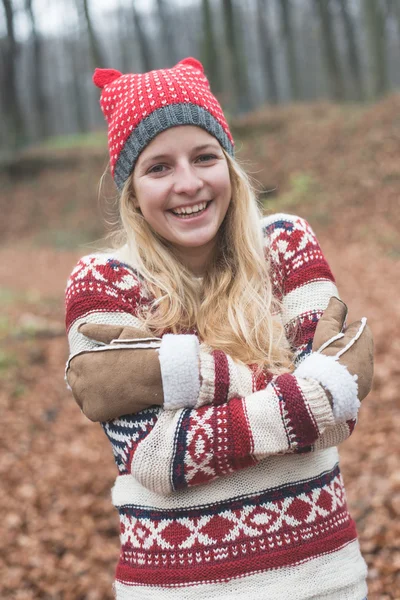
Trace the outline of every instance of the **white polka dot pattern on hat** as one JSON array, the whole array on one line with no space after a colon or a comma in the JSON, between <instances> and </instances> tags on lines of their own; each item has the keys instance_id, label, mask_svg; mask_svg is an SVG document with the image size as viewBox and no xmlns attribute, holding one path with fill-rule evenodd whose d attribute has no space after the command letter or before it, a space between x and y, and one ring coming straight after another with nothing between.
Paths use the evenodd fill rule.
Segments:
<instances>
[{"instance_id":1,"label":"white polka dot pattern on hat","mask_svg":"<svg viewBox=\"0 0 400 600\"><path fill-rule=\"evenodd\" d=\"M110 83L104 85L100 101L102 110L108 123L108 142L111 164L111 169L113 176L118 158L127 140L135 131L139 124L157 110L175 104L190 104L200 107L209 113L219 123L233 148L234 142L220 105L218 101L212 93L207 79L203 72L201 64L195 59L189 58L183 60L171 69L163 69L142 74L125 74L113 79ZM180 123L170 123L171 127Z\"/></svg>"}]
</instances>

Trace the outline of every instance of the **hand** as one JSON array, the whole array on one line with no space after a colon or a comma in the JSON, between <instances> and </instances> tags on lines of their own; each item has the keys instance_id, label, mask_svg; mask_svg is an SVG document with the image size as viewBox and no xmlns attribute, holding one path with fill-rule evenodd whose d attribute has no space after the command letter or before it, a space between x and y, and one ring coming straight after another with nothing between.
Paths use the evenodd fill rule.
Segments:
<instances>
[{"instance_id":1,"label":"hand","mask_svg":"<svg viewBox=\"0 0 400 600\"><path fill-rule=\"evenodd\" d=\"M163 391L160 365L157 350L150 347L146 340L157 340L144 331L130 327L85 323L78 328L79 332L107 349L85 352L76 356L71 360L67 373L67 379L75 399L86 416L93 421L107 421L125 414L136 413L152 405L163 405ZM126 348L118 350L118 346L126 344ZM141 345L142 343L148 347L127 347Z\"/></svg>"},{"instance_id":2,"label":"hand","mask_svg":"<svg viewBox=\"0 0 400 600\"><path fill-rule=\"evenodd\" d=\"M336 297L332 297L327 308L320 319L315 332L312 350L328 356L335 356L343 350L357 335L363 325L362 321L354 322L342 331L347 313L347 306ZM358 400L363 400L371 390L373 375L373 343L372 332L366 324L359 338L343 353L338 357L338 362L345 366L352 375L357 375L358 391ZM328 344L332 338L338 338ZM339 336L340 332L344 335Z\"/></svg>"}]
</instances>

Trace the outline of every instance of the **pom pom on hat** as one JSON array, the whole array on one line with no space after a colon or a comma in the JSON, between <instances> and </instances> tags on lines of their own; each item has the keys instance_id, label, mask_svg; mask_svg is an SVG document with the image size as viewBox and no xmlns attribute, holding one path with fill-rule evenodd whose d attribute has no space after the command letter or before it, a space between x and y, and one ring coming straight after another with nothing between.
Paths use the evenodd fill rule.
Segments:
<instances>
[{"instance_id":1,"label":"pom pom on hat","mask_svg":"<svg viewBox=\"0 0 400 600\"><path fill-rule=\"evenodd\" d=\"M111 83L123 74L117 70L113 69L108 69L96 68L93 75L93 81L96 86L102 89L106 85Z\"/></svg>"},{"instance_id":2,"label":"pom pom on hat","mask_svg":"<svg viewBox=\"0 0 400 600\"><path fill-rule=\"evenodd\" d=\"M186 57L188 58L183 59L179 62L177 66L180 65L184 65L191 66L203 73L204 73L204 69L203 66L200 61L195 58L191 57Z\"/></svg>"}]
</instances>

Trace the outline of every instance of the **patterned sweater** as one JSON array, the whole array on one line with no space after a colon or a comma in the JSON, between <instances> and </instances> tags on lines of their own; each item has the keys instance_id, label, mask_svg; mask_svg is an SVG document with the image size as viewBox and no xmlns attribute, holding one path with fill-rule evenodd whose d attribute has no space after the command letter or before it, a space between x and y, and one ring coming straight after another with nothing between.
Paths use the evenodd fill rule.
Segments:
<instances>
[{"instance_id":1,"label":"patterned sweater","mask_svg":"<svg viewBox=\"0 0 400 600\"><path fill-rule=\"evenodd\" d=\"M250 600L362 600L366 595L366 567L359 550L355 525L348 512L336 446L351 434L356 420L336 417L317 375L303 369L310 355L316 325L331 296L337 294L333 276L310 226L302 218L281 214L263 218L264 240L269 252L274 286L282 298L284 327L295 332L295 355L298 368L293 374L256 377L253 368L237 364L223 352L198 343L196 359L201 374L186 401L181 392L187 389L188 370L178 368L186 360L187 344L173 349L174 378L162 377L168 388L163 394L180 399L165 408L155 407L101 424L112 446L119 473L112 491L113 504L119 512L121 551L116 571L115 591L117 599L219 599L246 598ZM138 307L151 301L144 282L135 270L115 255L93 254L81 259L71 274L66 291L66 319L71 355L93 349L94 344L76 331L81 322L90 322L141 326L136 316Z\"/></svg>"}]
</instances>

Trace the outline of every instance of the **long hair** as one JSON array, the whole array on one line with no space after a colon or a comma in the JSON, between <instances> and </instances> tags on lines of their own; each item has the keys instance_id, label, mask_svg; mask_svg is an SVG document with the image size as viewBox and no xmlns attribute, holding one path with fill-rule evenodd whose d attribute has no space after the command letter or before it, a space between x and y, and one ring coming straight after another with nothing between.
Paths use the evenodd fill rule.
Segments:
<instances>
[{"instance_id":1,"label":"long hair","mask_svg":"<svg viewBox=\"0 0 400 600\"><path fill-rule=\"evenodd\" d=\"M280 316L281 306L273 294L268 253L264 246L260 223L261 213L258 207L254 190L247 175L236 161L224 152L228 165L232 190L232 196L227 213L218 233L217 250L202 280L194 278L192 273L182 264L170 243L157 234L146 222L139 209L134 206L132 176L125 183L119 200L121 228L114 238L114 247L119 245L122 258L134 267L144 279L154 300L150 307L143 308L140 315L146 327L158 336L166 330L177 333L195 329L201 341L205 342L210 348L222 350L241 363L258 365L260 370L265 367L275 374L289 371L292 366L292 354L286 338Z\"/></svg>"}]
</instances>

